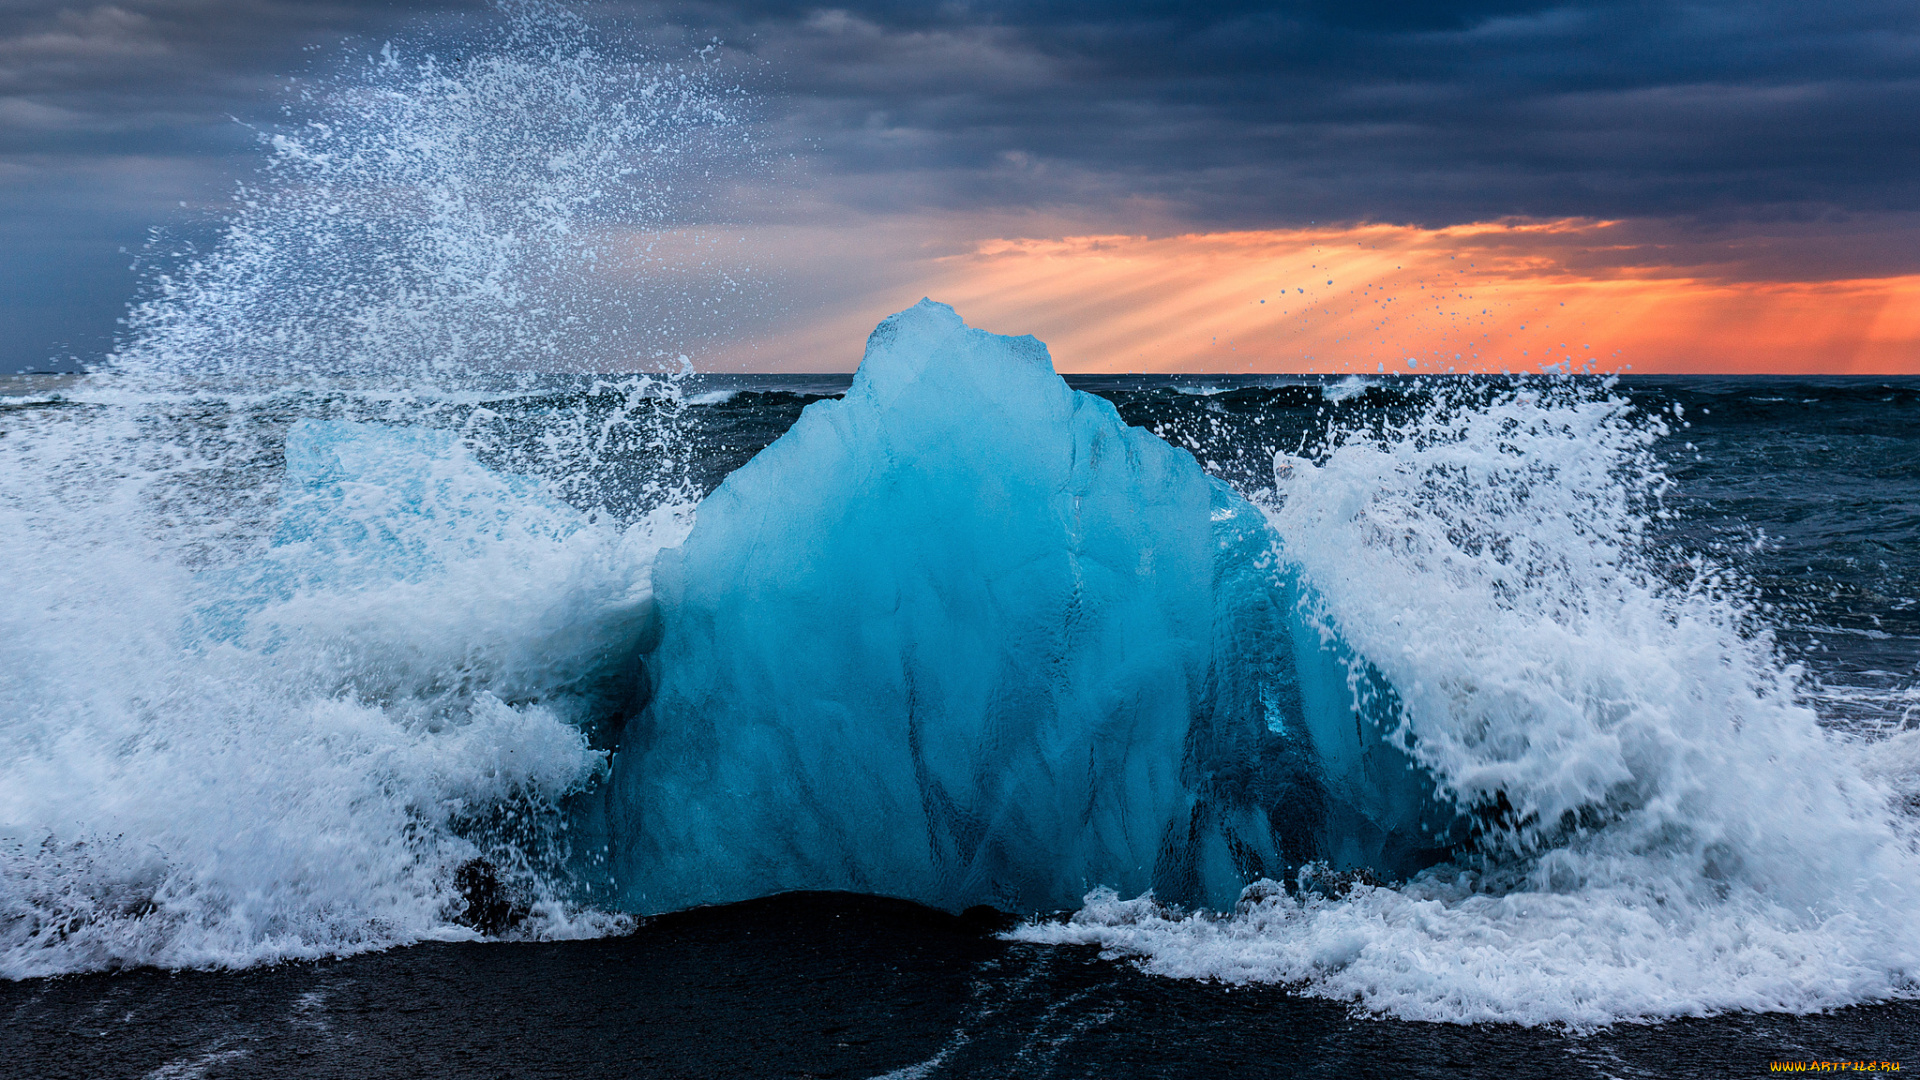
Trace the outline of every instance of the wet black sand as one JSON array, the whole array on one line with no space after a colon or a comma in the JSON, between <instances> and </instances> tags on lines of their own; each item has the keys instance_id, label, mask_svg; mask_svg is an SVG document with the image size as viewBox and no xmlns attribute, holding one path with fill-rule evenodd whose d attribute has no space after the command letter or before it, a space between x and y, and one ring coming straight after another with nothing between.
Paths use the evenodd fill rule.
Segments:
<instances>
[{"instance_id":1,"label":"wet black sand","mask_svg":"<svg viewBox=\"0 0 1920 1080\"><path fill-rule=\"evenodd\" d=\"M237 973L137 971L0 984L0 1076L53 1078L392 1077L875 1077L900 1069L903 1077L1579 1077L1762 1076L1772 1060L1886 1060L1920 1072L1920 1004L1871 1006L1811 1017L1746 1015L1614 1029L1582 1037L1522 1028L1413 1024L1351 1016L1345 1007L1270 988L1238 989L1152 978L1083 948L1053 948L998 942L982 925L904 902L838 894L795 894L658 918L626 938L572 943L430 944L338 961L292 964Z\"/></svg>"}]
</instances>

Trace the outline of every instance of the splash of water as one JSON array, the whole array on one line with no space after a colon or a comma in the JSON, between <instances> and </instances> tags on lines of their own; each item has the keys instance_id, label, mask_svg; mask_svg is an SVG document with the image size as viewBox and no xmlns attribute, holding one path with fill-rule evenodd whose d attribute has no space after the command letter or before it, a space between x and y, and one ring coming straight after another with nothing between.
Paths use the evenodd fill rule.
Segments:
<instances>
[{"instance_id":1,"label":"splash of water","mask_svg":"<svg viewBox=\"0 0 1920 1080\"><path fill-rule=\"evenodd\" d=\"M451 60L388 45L367 67L304 89L259 181L244 188L219 245L171 265L132 313L130 338L105 370L65 392L70 407L12 414L0 450L0 535L17 588L0 615L0 967L10 977L124 964L243 964L464 934L456 868L485 855L528 915L525 931L555 937L619 923L569 906L561 799L590 781L605 759L589 742L596 718L629 690L606 658L626 653L645 616L652 552L684 531L685 471L674 453L688 283L651 281L647 240L684 218L696 173L730 148L738 100L703 57L683 64L627 60L562 7L515 3ZM571 394L540 393L522 372L633 367L650 360L663 374L583 383Z\"/></svg>"},{"instance_id":2,"label":"splash of water","mask_svg":"<svg viewBox=\"0 0 1920 1080\"><path fill-rule=\"evenodd\" d=\"M1268 511L1290 559L1318 589L1314 615L1377 665L1400 697L1402 734L1448 795L1479 810L1476 842L1458 859L1396 888L1253 889L1231 918L1190 915L1099 891L1070 924L1028 927L1026 940L1099 942L1165 974L1239 981L1284 981L1402 1018L1595 1025L1629 1017L1700 1014L1735 1008L1804 1011L1913 993L1920 970L1920 936L1908 914L1920 899L1920 864L1878 752L1822 730L1738 589L1702 562L1671 572L1650 537L1667 482L1649 447L1664 430L1609 393L1583 394L1564 387L1450 396L1374 431L1332 431L1314 460L1279 454Z\"/></svg>"},{"instance_id":3,"label":"splash of water","mask_svg":"<svg viewBox=\"0 0 1920 1080\"><path fill-rule=\"evenodd\" d=\"M189 252L153 279L152 297L132 308L132 342L113 359L122 372L257 389L268 380L314 380L387 392L424 381L431 390L474 385L476 372L631 370L644 361L686 361L674 345L690 337L700 296L657 280L669 267L651 252L663 231L684 224L697 178L743 153L738 95L703 57L688 65L631 60L562 5L503 4L501 25L462 44L452 59L385 46L363 66L300 90L284 128L265 137L271 155L258 183L244 186L218 248L202 259ZM712 286L724 292L740 287L723 273Z\"/></svg>"}]
</instances>

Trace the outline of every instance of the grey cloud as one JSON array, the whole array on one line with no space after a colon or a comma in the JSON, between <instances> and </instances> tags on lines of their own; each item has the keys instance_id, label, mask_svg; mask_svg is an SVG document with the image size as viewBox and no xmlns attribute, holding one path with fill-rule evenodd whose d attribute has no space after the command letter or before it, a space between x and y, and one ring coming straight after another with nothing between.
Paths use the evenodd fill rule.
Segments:
<instances>
[{"instance_id":1,"label":"grey cloud","mask_svg":"<svg viewBox=\"0 0 1920 1080\"><path fill-rule=\"evenodd\" d=\"M269 125L277 115L286 78L335 59L344 40L373 38L481 6L478 2L418 5L280 0L124 0L108 3L12 0L0 14L0 372L63 365L103 354L138 280L130 265L154 226L169 225L186 238L207 233L234 181L250 173L257 142L246 124Z\"/></svg>"},{"instance_id":2,"label":"grey cloud","mask_svg":"<svg viewBox=\"0 0 1920 1080\"><path fill-rule=\"evenodd\" d=\"M583 8L618 39L675 51L716 38L757 97L765 158L801 164L744 178L737 214L1040 213L1128 229L1261 227L1337 219L1435 225L1510 216L1658 219L1693 238L1788 227L1851 237L1820 248L1822 273L1899 266L1920 186L1920 9L1907 0L1810 5L1771 0L1395 3L1379 0L1300 0L1290 3L792 3L599 0ZM251 166L252 135L232 120L273 124L285 76L319 70L390 35L457 48L462 28L487 19L484 1L120 0L115 5L17 0L0 11L0 236L0 322L12 329L0 367L40 362L55 331L97 342L111 325L110 297L132 290L121 247L138 245L148 225L177 218L179 200L206 208ZM162 163L143 187L137 162Z\"/></svg>"},{"instance_id":3,"label":"grey cloud","mask_svg":"<svg viewBox=\"0 0 1920 1080\"><path fill-rule=\"evenodd\" d=\"M840 19L863 28L854 44L818 19L769 10L755 27L755 49L785 74L827 168L850 175L920 168L946 172L953 204L1046 198L1046 187L1004 168L1007 154L1048 166L1064 197L1081 198L1091 189L1177 201L1198 224L1251 224L1327 218L1370 218L1429 223L1511 214L1612 216L1902 210L1920 203L1920 130L1906 120L1920 104L1920 12L1909 5L1853 5L1837 13L1784 4L1640 4L1454 10L1373 4L1341 19L1307 5L1188 13L1191 9L968 9L1028 77L1017 81L926 63L926 41L969 25L929 26L929 16L863 8Z\"/></svg>"}]
</instances>

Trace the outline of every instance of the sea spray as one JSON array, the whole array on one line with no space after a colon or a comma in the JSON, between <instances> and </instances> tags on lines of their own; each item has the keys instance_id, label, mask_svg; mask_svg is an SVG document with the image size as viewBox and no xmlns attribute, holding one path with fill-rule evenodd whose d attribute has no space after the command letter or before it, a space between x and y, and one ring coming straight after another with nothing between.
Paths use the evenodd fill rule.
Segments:
<instances>
[{"instance_id":1,"label":"sea spray","mask_svg":"<svg viewBox=\"0 0 1920 1080\"><path fill-rule=\"evenodd\" d=\"M1909 914L1920 901L1920 864L1887 780L1902 772L1846 736L1822 730L1738 589L1718 588L1704 563L1683 574L1661 565L1653 534L1667 478L1649 448L1665 429L1610 393L1561 383L1451 392L1363 430L1330 428L1311 457L1280 454L1268 510L1288 558L1315 587L1313 617L1343 634L1395 687L1412 752L1455 800L1478 809L1476 839L1453 860L1393 889L1358 885L1342 896L1275 888L1254 894L1231 918L1191 915L1099 891L1067 925L1037 924L1018 932L1025 940L1097 942L1163 974L1235 981L1283 981L1403 1019L1590 1024L1741 1009L1807 1011L1913 993L1920 973L1920 936Z\"/></svg>"},{"instance_id":2,"label":"sea spray","mask_svg":"<svg viewBox=\"0 0 1920 1080\"><path fill-rule=\"evenodd\" d=\"M387 42L337 75L294 84L285 124L262 135L270 155L259 179L243 186L215 251L155 257L148 298L132 307L129 343L110 360L113 369L194 385L254 390L306 379L392 398L419 387L431 393L500 387L500 375L518 372L680 370L703 330L701 312L742 288L723 266L675 263L664 252L691 225L703 174L738 169L749 153L742 97L707 54L667 64L631 42L604 38L567 6L535 0L501 2L496 20L437 50Z\"/></svg>"},{"instance_id":3,"label":"sea spray","mask_svg":"<svg viewBox=\"0 0 1920 1080\"><path fill-rule=\"evenodd\" d=\"M702 295L647 255L648 237L681 222L694 186L673 181L730 152L736 99L701 56L677 65L619 55L559 6L507 4L499 24L442 56L392 43L347 75L306 85L215 248L170 262L131 314L129 338L102 372L65 389L58 406L6 414L0 518L13 592L0 608L0 973L15 977L133 964L240 965L465 934L458 870L483 857L526 917L518 932L560 937L621 924L574 904L562 801L605 767L594 740L632 688L630 655L645 623L652 552L683 535L690 494L677 426L684 407L677 383ZM557 382L534 372L639 367L661 375Z\"/></svg>"}]
</instances>

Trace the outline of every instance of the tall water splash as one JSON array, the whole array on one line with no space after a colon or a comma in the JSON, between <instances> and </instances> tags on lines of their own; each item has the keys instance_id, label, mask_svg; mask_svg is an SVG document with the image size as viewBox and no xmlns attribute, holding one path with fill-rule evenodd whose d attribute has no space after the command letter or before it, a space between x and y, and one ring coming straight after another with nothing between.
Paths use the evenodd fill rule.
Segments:
<instances>
[{"instance_id":1,"label":"tall water splash","mask_svg":"<svg viewBox=\"0 0 1920 1080\"><path fill-rule=\"evenodd\" d=\"M131 312L132 341L114 360L122 371L257 388L268 380L309 379L391 393L396 385L465 386L480 372L628 370L677 365L702 300L654 248L662 230L685 225L704 174L738 160L744 147L739 95L703 56L683 65L631 59L562 5L516 2L501 5L502 25L442 57L388 45L344 76L300 87L284 129L265 138L272 154L259 182L245 187L217 249L204 258L186 257L154 281L154 295ZM728 292L739 286L721 272L706 287Z\"/></svg>"},{"instance_id":2,"label":"tall water splash","mask_svg":"<svg viewBox=\"0 0 1920 1080\"><path fill-rule=\"evenodd\" d=\"M1652 535L1667 479L1649 447L1666 429L1614 395L1558 384L1450 394L1376 428L1329 431L1311 456L1277 455L1268 515L1315 594L1315 612L1375 665L1401 698L1401 732L1443 793L1477 811L1477 837L1456 859L1393 889L1357 886L1343 899L1269 892L1227 919L1186 916L1102 892L1069 925L1031 928L1034 940L1089 941L1138 955L1153 972L1233 980L1301 982L1314 992L1411 1019L1574 1024L1741 1009L1805 1011L1914 993L1920 982L1920 939L1910 914L1920 899L1920 855L1888 766L1889 754L1911 766L1911 744L1871 746L1822 730L1737 585L1707 564L1666 561Z\"/></svg>"},{"instance_id":3,"label":"tall water splash","mask_svg":"<svg viewBox=\"0 0 1920 1080\"><path fill-rule=\"evenodd\" d=\"M683 221L699 175L737 148L736 97L702 56L677 65L622 56L562 7L514 3L452 58L392 45L351 74L305 87L215 248L175 263L132 314L130 338L104 371L67 392L69 407L9 414L0 450L0 533L15 586L0 623L0 974L20 975L131 963L224 964L335 953L445 933L464 908L457 868L485 855L540 934L589 932L606 921L563 905L566 837L555 806L602 765L588 736L631 688L622 667L648 600L651 552L684 529L685 477L676 453L674 370L684 366L693 286L650 263L649 242ZM564 394L524 373L635 368L649 363L669 375L580 382Z\"/></svg>"}]
</instances>

